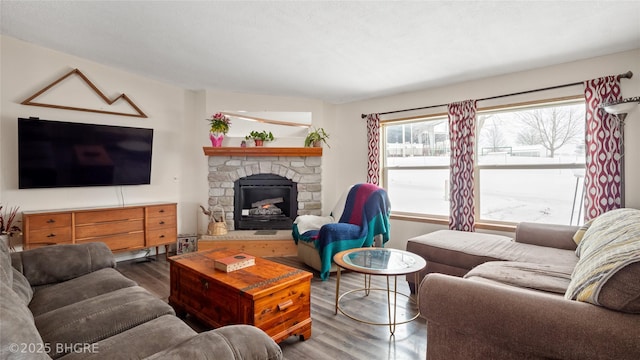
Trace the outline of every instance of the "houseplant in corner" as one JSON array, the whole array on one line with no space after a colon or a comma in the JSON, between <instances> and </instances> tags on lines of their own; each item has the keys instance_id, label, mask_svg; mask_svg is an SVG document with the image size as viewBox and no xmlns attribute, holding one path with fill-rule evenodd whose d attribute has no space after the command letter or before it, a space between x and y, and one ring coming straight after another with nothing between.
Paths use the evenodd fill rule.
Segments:
<instances>
[{"instance_id":1,"label":"houseplant in corner","mask_svg":"<svg viewBox=\"0 0 640 360\"><path fill-rule=\"evenodd\" d=\"M210 123L210 130L209 137L211 141L213 147L221 147L224 136L229 130L229 127L231 123L228 117L222 113L218 112L209 119L207 119Z\"/></svg>"},{"instance_id":2,"label":"houseplant in corner","mask_svg":"<svg viewBox=\"0 0 640 360\"><path fill-rule=\"evenodd\" d=\"M20 235L22 229L16 224L17 222L16 217L20 207L13 207L8 209L8 213L3 211L3 207L4 206L0 205L0 241L5 242L10 249L13 250L13 246L11 242L11 238L15 235Z\"/></svg>"},{"instance_id":3,"label":"houseplant in corner","mask_svg":"<svg viewBox=\"0 0 640 360\"><path fill-rule=\"evenodd\" d=\"M305 139L304 146L307 147L322 147L322 143L325 143L329 148L330 146L326 140L329 138L329 134L327 134L323 128L318 128L310 132Z\"/></svg>"},{"instance_id":4,"label":"houseplant in corner","mask_svg":"<svg viewBox=\"0 0 640 360\"><path fill-rule=\"evenodd\" d=\"M251 139L255 142L255 146L263 146L263 143L267 141L273 141L274 137L272 133L264 130L260 132L256 131L251 131L249 135L245 136L246 141L247 140Z\"/></svg>"}]
</instances>

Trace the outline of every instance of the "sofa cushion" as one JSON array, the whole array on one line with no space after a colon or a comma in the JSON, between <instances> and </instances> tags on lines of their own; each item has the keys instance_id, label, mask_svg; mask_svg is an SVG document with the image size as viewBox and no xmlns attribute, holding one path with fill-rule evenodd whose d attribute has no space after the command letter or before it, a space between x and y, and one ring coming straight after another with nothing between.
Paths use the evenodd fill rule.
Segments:
<instances>
[{"instance_id":1,"label":"sofa cushion","mask_svg":"<svg viewBox=\"0 0 640 360\"><path fill-rule=\"evenodd\" d=\"M46 354L46 348L34 323L33 317L21 298L4 282L0 282L0 319L3 319L0 323L0 359L45 359L49 358Z\"/></svg>"},{"instance_id":2,"label":"sofa cushion","mask_svg":"<svg viewBox=\"0 0 640 360\"><path fill-rule=\"evenodd\" d=\"M13 279L12 288L21 299L25 305L28 305L32 299L33 295L33 290L27 280L17 269L13 268Z\"/></svg>"},{"instance_id":3,"label":"sofa cushion","mask_svg":"<svg viewBox=\"0 0 640 360\"><path fill-rule=\"evenodd\" d=\"M36 325L44 342L51 344L51 351L50 356L55 359L65 354L57 344L91 344L102 340L164 315L175 315L173 309L166 303L156 298L144 289L137 286L120 289L53 310L35 317Z\"/></svg>"},{"instance_id":4,"label":"sofa cushion","mask_svg":"<svg viewBox=\"0 0 640 360\"><path fill-rule=\"evenodd\" d=\"M250 325L229 325L214 330L201 333L189 339L178 346L166 350L158 353L148 358L148 360L183 359L247 359L274 360L282 358L282 350L268 335L258 328Z\"/></svg>"},{"instance_id":5,"label":"sofa cushion","mask_svg":"<svg viewBox=\"0 0 640 360\"><path fill-rule=\"evenodd\" d=\"M486 262L476 267L464 276L464 278L475 280L479 278L492 280L496 282L513 286L560 294L564 294L571 280L572 266L555 265L505 261Z\"/></svg>"},{"instance_id":6,"label":"sofa cushion","mask_svg":"<svg viewBox=\"0 0 640 360\"><path fill-rule=\"evenodd\" d=\"M407 246L407 250L422 256L426 260L459 268L469 270L483 263L491 261L513 261L573 266L577 261L574 251L540 246L516 242L505 236L474 232L467 232L451 230L441 230L409 239Z\"/></svg>"},{"instance_id":7,"label":"sofa cushion","mask_svg":"<svg viewBox=\"0 0 640 360\"><path fill-rule=\"evenodd\" d=\"M74 245L65 245L49 246L16 253L17 260L20 264L16 268L20 269L28 280L31 286L35 286L65 281L103 268L111 267L115 267L115 261L113 255L108 247L103 243L97 242Z\"/></svg>"},{"instance_id":8,"label":"sofa cushion","mask_svg":"<svg viewBox=\"0 0 640 360\"><path fill-rule=\"evenodd\" d=\"M517 226L515 240L516 242L561 249L572 250L576 250L576 244L572 238L574 235L580 228L576 226L572 226L552 224L535 223L527 222L520 222Z\"/></svg>"},{"instance_id":9,"label":"sofa cushion","mask_svg":"<svg viewBox=\"0 0 640 360\"><path fill-rule=\"evenodd\" d=\"M632 313L640 313L640 286L637 280L640 276L640 244L640 210L632 209L616 209L608 212L597 217L586 232L576 251L580 258L573 272L571 282L565 294L566 299L582 301L620 311Z\"/></svg>"},{"instance_id":10,"label":"sofa cushion","mask_svg":"<svg viewBox=\"0 0 640 360\"><path fill-rule=\"evenodd\" d=\"M196 332L189 327L185 322L174 316L168 315L164 315L98 342L94 344L95 351L89 352L80 352L70 353L62 357L63 360L89 360L94 359L98 360L105 359L115 360L120 359L142 359L152 355L158 352L177 345L196 335Z\"/></svg>"},{"instance_id":11,"label":"sofa cushion","mask_svg":"<svg viewBox=\"0 0 640 360\"><path fill-rule=\"evenodd\" d=\"M105 268L67 281L44 287L37 288L29 307L34 315L37 316L55 309L116 290L137 285L134 281L127 278L113 268Z\"/></svg>"}]
</instances>

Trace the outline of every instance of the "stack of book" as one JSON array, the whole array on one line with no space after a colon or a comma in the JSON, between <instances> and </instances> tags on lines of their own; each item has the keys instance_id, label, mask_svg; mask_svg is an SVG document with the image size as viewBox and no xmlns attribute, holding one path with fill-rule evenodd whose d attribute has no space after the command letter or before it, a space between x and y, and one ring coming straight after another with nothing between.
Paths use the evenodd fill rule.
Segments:
<instances>
[{"instance_id":1,"label":"stack of book","mask_svg":"<svg viewBox=\"0 0 640 360\"><path fill-rule=\"evenodd\" d=\"M231 256L214 260L214 265L216 269L227 272L230 272L244 268L255 265L255 257L244 253L242 253Z\"/></svg>"}]
</instances>

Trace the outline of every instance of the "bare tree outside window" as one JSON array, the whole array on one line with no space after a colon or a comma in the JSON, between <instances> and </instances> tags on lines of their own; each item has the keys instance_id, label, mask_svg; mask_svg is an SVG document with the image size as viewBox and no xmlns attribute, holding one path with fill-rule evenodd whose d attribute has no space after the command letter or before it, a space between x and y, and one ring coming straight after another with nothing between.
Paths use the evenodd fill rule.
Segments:
<instances>
[{"instance_id":1,"label":"bare tree outside window","mask_svg":"<svg viewBox=\"0 0 640 360\"><path fill-rule=\"evenodd\" d=\"M584 111L576 106L566 106L562 107L553 107L541 108L517 112L515 114L524 126L521 131L517 134L517 142L522 145L542 145L547 151L548 157L554 157L556 150L575 140L577 136L584 134Z\"/></svg>"},{"instance_id":2,"label":"bare tree outside window","mask_svg":"<svg viewBox=\"0 0 640 360\"><path fill-rule=\"evenodd\" d=\"M492 113L491 115L482 115L478 116L478 126L479 132L483 132L480 138L484 142L480 145L484 148L482 152L484 155L484 150L492 152L496 152L508 146L508 144L505 138L503 130L503 124L501 119ZM493 121L486 121L491 120Z\"/></svg>"}]
</instances>

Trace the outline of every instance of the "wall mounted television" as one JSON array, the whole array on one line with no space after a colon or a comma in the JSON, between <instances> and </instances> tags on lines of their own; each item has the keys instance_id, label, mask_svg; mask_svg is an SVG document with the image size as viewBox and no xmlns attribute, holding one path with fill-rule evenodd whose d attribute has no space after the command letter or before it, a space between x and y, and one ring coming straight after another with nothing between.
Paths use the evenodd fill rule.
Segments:
<instances>
[{"instance_id":1,"label":"wall mounted television","mask_svg":"<svg viewBox=\"0 0 640 360\"><path fill-rule=\"evenodd\" d=\"M18 176L20 189L43 188L134 185L150 184L152 156L153 129L45 120L37 118L18 118Z\"/></svg>"}]
</instances>

